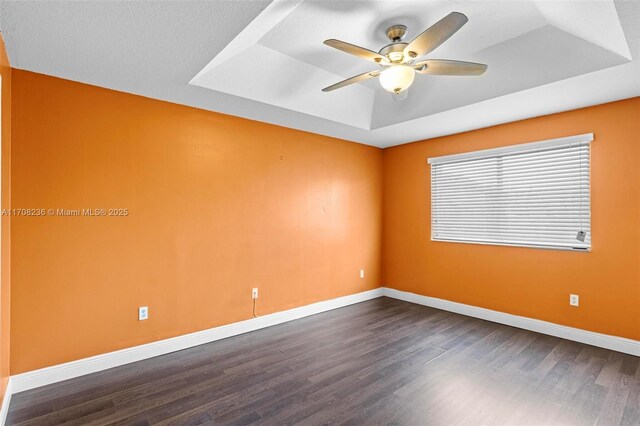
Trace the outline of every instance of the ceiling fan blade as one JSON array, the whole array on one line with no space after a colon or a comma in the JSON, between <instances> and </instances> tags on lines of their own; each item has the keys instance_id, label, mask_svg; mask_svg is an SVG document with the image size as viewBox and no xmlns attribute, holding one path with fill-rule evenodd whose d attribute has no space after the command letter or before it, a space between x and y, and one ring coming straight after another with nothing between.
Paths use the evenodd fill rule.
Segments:
<instances>
[{"instance_id":1,"label":"ceiling fan blade","mask_svg":"<svg viewBox=\"0 0 640 426\"><path fill-rule=\"evenodd\" d=\"M322 89L323 92L327 92L335 90L346 86L355 83L362 81L379 76L381 72L376 70L358 75L347 79Z\"/></svg>"},{"instance_id":2,"label":"ceiling fan blade","mask_svg":"<svg viewBox=\"0 0 640 426\"><path fill-rule=\"evenodd\" d=\"M463 26L469 20L464 14L457 12L452 12L419 35L405 47L404 52L405 56L412 58L422 57L435 49L449 38Z\"/></svg>"},{"instance_id":3,"label":"ceiling fan blade","mask_svg":"<svg viewBox=\"0 0 640 426\"><path fill-rule=\"evenodd\" d=\"M329 39L324 41L324 44L352 55L368 60L378 63L384 63L388 62L387 58L375 52L359 46L355 45L342 41L334 39Z\"/></svg>"},{"instance_id":4,"label":"ceiling fan blade","mask_svg":"<svg viewBox=\"0 0 640 426\"><path fill-rule=\"evenodd\" d=\"M442 60L434 59L419 62L413 65L414 69L421 74L439 75L462 76L481 75L486 71L487 65L478 63L450 60Z\"/></svg>"}]
</instances>

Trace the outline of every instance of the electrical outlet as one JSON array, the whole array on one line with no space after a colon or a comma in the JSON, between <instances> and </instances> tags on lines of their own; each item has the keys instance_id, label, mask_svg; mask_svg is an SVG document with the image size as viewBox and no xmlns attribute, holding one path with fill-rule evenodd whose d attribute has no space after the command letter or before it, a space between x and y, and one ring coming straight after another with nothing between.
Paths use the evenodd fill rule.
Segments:
<instances>
[{"instance_id":1,"label":"electrical outlet","mask_svg":"<svg viewBox=\"0 0 640 426\"><path fill-rule=\"evenodd\" d=\"M569 302L571 306L579 306L579 295L571 294L570 293L570 297Z\"/></svg>"},{"instance_id":2,"label":"electrical outlet","mask_svg":"<svg viewBox=\"0 0 640 426\"><path fill-rule=\"evenodd\" d=\"M360 277L361 279L365 277L365 271L366 270L362 269L360 271Z\"/></svg>"},{"instance_id":3,"label":"electrical outlet","mask_svg":"<svg viewBox=\"0 0 640 426\"><path fill-rule=\"evenodd\" d=\"M258 288L253 288L252 291L252 299L257 299L258 297Z\"/></svg>"},{"instance_id":4,"label":"electrical outlet","mask_svg":"<svg viewBox=\"0 0 640 426\"><path fill-rule=\"evenodd\" d=\"M148 307L144 306L145 307L139 307L138 312L139 319L140 321L149 319L148 318L149 312Z\"/></svg>"}]
</instances>

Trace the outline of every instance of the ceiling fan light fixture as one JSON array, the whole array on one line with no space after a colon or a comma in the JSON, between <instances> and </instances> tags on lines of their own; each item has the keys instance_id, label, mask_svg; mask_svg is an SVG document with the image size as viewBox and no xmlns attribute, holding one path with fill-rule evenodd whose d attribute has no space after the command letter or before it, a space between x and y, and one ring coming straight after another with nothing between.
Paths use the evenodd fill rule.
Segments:
<instances>
[{"instance_id":1,"label":"ceiling fan light fixture","mask_svg":"<svg viewBox=\"0 0 640 426\"><path fill-rule=\"evenodd\" d=\"M404 65L393 65L380 73L380 82L382 87L386 90L393 93L399 93L409 88L414 81L415 73L412 67Z\"/></svg>"}]
</instances>

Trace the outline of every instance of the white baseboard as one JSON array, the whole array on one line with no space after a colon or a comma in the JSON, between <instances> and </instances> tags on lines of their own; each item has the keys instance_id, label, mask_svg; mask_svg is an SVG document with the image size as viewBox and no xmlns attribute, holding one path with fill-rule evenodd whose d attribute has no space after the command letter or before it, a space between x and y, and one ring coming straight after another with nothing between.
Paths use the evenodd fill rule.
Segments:
<instances>
[{"instance_id":1,"label":"white baseboard","mask_svg":"<svg viewBox=\"0 0 640 426\"><path fill-rule=\"evenodd\" d=\"M441 299L383 287L383 295L389 297L409 302L465 315L549 335L633 355L640 356L640 341L588 331L530 318L510 314Z\"/></svg>"},{"instance_id":2,"label":"white baseboard","mask_svg":"<svg viewBox=\"0 0 640 426\"><path fill-rule=\"evenodd\" d=\"M13 393L20 392L115 367L184 349L268 327L353 304L380 297L382 296L382 288L345 296L255 318L176 337L129 348L61 364L12 376Z\"/></svg>"},{"instance_id":3,"label":"white baseboard","mask_svg":"<svg viewBox=\"0 0 640 426\"><path fill-rule=\"evenodd\" d=\"M14 391L12 388L12 380L13 379L9 378L5 392L2 402L2 406L0 408L0 425L4 426L6 421L7 416L12 395Z\"/></svg>"},{"instance_id":4,"label":"white baseboard","mask_svg":"<svg viewBox=\"0 0 640 426\"><path fill-rule=\"evenodd\" d=\"M482 319L617 351L640 357L640 341L602 334L464 304L383 287L377 289L312 304L206 330L70 362L11 376L0 415L5 416L12 393L16 393L115 367L253 331L342 307L384 296Z\"/></svg>"}]
</instances>

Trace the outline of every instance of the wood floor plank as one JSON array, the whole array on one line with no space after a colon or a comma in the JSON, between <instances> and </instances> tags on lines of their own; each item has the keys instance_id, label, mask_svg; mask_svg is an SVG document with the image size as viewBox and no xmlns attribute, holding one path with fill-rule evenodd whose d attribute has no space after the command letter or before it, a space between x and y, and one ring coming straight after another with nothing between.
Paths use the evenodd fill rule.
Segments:
<instances>
[{"instance_id":1,"label":"wood floor plank","mask_svg":"<svg viewBox=\"0 0 640 426\"><path fill-rule=\"evenodd\" d=\"M9 410L7 425L37 425L76 424L80 425L345 424L413 425L468 424L481 425L566 424L640 425L640 358L384 297L306 318L14 395Z\"/></svg>"}]
</instances>

